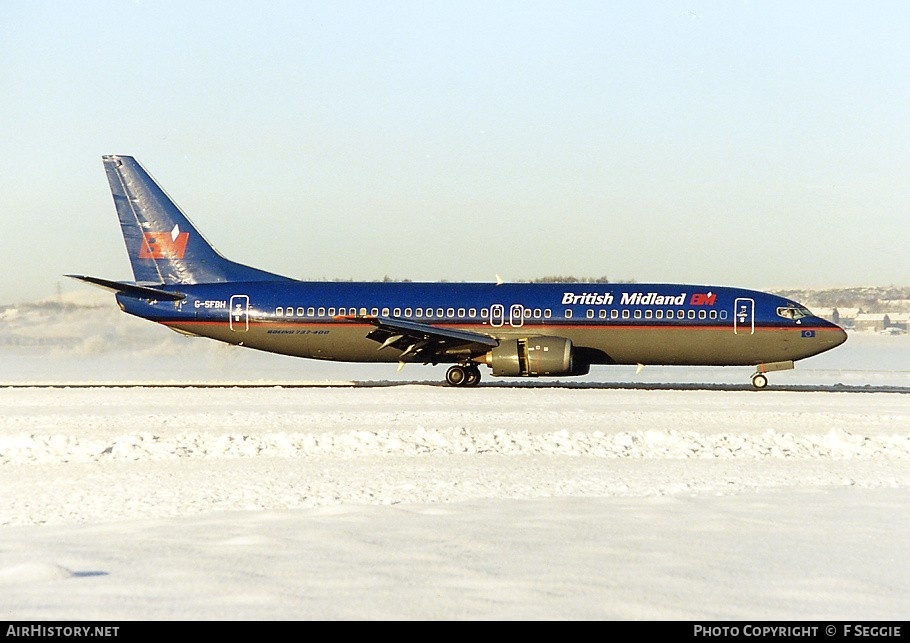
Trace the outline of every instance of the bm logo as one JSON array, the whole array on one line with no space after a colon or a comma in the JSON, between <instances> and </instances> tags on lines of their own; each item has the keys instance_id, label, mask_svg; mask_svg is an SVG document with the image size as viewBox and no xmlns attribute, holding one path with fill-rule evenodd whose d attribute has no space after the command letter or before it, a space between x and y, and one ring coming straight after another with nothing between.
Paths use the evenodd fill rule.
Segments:
<instances>
[{"instance_id":1,"label":"bm logo","mask_svg":"<svg viewBox=\"0 0 910 643\"><path fill-rule=\"evenodd\" d=\"M176 224L171 232L147 232L143 234L143 239L138 258L151 259L182 259L185 254L189 233L180 231Z\"/></svg>"},{"instance_id":2,"label":"bm logo","mask_svg":"<svg viewBox=\"0 0 910 643\"><path fill-rule=\"evenodd\" d=\"M715 305L716 299L716 294L711 292L707 293L693 293L690 299L689 304L693 306L711 306Z\"/></svg>"}]
</instances>

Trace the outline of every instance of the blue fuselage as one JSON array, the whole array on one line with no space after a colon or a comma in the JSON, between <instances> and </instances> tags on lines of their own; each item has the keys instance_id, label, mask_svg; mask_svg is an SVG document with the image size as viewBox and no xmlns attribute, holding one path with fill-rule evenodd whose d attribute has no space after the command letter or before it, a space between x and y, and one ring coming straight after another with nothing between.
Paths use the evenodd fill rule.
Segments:
<instances>
[{"instance_id":1,"label":"blue fuselage","mask_svg":"<svg viewBox=\"0 0 910 643\"><path fill-rule=\"evenodd\" d=\"M749 365L802 359L833 348L847 339L841 327L814 315L792 300L759 291L726 287L660 284L504 283L324 282L268 281L184 285L158 288L184 293L185 298L177 301L156 301L120 293L117 300L126 312L167 325L177 331L284 354L323 360L398 362L401 352L393 349L378 350L376 342L367 338L372 318L398 320L481 333L501 341L521 337L552 336L568 338L588 364L666 364ZM450 359L440 355L439 362L464 360L466 356L455 352Z\"/></svg>"}]
</instances>

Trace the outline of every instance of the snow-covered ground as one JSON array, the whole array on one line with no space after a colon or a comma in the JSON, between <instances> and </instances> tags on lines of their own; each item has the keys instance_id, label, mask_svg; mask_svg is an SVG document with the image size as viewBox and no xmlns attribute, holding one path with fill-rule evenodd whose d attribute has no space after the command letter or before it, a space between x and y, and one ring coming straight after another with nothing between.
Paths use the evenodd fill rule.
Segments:
<instances>
[{"instance_id":1,"label":"snow-covered ground","mask_svg":"<svg viewBox=\"0 0 910 643\"><path fill-rule=\"evenodd\" d=\"M439 386L442 367L334 364L291 359L184 337L120 313L108 295L97 306L6 309L0 323L0 397L0 619L716 619L859 620L904 619L910 594L910 337L855 334L836 350L799 363L795 371L772 373L769 390L751 391L746 369L602 368L561 383L498 380L487 375L479 388L463 390ZM125 386L140 383L175 385L190 382L201 386ZM220 388L202 386L220 382L251 385ZM78 385L116 383L118 388Z\"/></svg>"}]
</instances>

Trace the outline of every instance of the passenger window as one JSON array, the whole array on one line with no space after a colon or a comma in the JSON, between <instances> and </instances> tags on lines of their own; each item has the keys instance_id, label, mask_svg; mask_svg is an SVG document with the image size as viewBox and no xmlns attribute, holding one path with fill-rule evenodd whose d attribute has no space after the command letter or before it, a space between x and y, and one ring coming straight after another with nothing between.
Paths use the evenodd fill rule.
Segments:
<instances>
[{"instance_id":1,"label":"passenger window","mask_svg":"<svg viewBox=\"0 0 910 643\"><path fill-rule=\"evenodd\" d=\"M389 309L386 307L385 306L382 310L382 316L387 317L389 316Z\"/></svg>"},{"instance_id":2,"label":"passenger window","mask_svg":"<svg viewBox=\"0 0 910 643\"><path fill-rule=\"evenodd\" d=\"M488 309L486 308L482 308L480 312L480 314L481 318L486 319L488 316Z\"/></svg>"},{"instance_id":3,"label":"passenger window","mask_svg":"<svg viewBox=\"0 0 910 643\"><path fill-rule=\"evenodd\" d=\"M589 319L593 319L595 315L594 310L590 309L589 308L586 312L586 317Z\"/></svg>"},{"instance_id":4,"label":"passenger window","mask_svg":"<svg viewBox=\"0 0 910 643\"><path fill-rule=\"evenodd\" d=\"M401 315L401 309L399 308L394 308L393 313L394 316L396 317L400 317Z\"/></svg>"},{"instance_id":5,"label":"passenger window","mask_svg":"<svg viewBox=\"0 0 910 643\"><path fill-rule=\"evenodd\" d=\"M275 311L275 315L278 316L283 316L284 312L284 311L283 307L276 307Z\"/></svg>"},{"instance_id":6,"label":"passenger window","mask_svg":"<svg viewBox=\"0 0 910 643\"><path fill-rule=\"evenodd\" d=\"M416 315L414 316L419 318L423 316L423 309L421 308L416 308L415 314Z\"/></svg>"},{"instance_id":7,"label":"passenger window","mask_svg":"<svg viewBox=\"0 0 910 643\"><path fill-rule=\"evenodd\" d=\"M709 314L710 319L716 319L717 317L717 311L713 310L711 310Z\"/></svg>"},{"instance_id":8,"label":"passenger window","mask_svg":"<svg viewBox=\"0 0 910 643\"><path fill-rule=\"evenodd\" d=\"M551 317L551 309L545 309L544 312L544 316L546 319L550 319Z\"/></svg>"},{"instance_id":9,"label":"passenger window","mask_svg":"<svg viewBox=\"0 0 910 643\"><path fill-rule=\"evenodd\" d=\"M533 317L536 319L540 319L542 313L541 309L534 309L533 313Z\"/></svg>"},{"instance_id":10,"label":"passenger window","mask_svg":"<svg viewBox=\"0 0 910 643\"><path fill-rule=\"evenodd\" d=\"M645 318L647 319L651 319L652 317L653 311L650 309L649 309L645 311Z\"/></svg>"},{"instance_id":11,"label":"passenger window","mask_svg":"<svg viewBox=\"0 0 910 643\"><path fill-rule=\"evenodd\" d=\"M688 313L688 317L691 321L691 319L695 319L695 311L693 310L689 310Z\"/></svg>"},{"instance_id":12,"label":"passenger window","mask_svg":"<svg viewBox=\"0 0 910 643\"><path fill-rule=\"evenodd\" d=\"M411 317L413 312L411 308L405 308L404 312L404 316L407 317Z\"/></svg>"},{"instance_id":13,"label":"passenger window","mask_svg":"<svg viewBox=\"0 0 910 643\"><path fill-rule=\"evenodd\" d=\"M565 318L567 319L571 319L572 317L572 310L570 309L566 309L565 312Z\"/></svg>"},{"instance_id":14,"label":"passenger window","mask_svg":"<svg viewBox=\"0 0 910 643\"><path fill-rule=\"evenodd\" d=\"M374 308L371 309L371 315L374 316L378 316L379 312L379 309L374 307Z\"/></svg>"},{"instance_id":15,"label":"passenger window","mask_svg":"<svg viewBox=\"0 0 910 643\"><path fill-rule=\"evenodd\" d=\"M634 311L634 318L637 319L641 319L642 315L642 311L637 309L637 310Z\"/></svg>"},{"instance_id":16,"label":"passenger window","mask_svg":"<svg viewBox=\"0 0 910 643\"><path fill-rule=\"evenodd\" d=\"M436 311L436 317L440 319L444 318L444 312L442 308L437 308Z\"/></svg>"},{"instance_id":17,"label":"passenger window","mask_svg":"<svg viewBox=\"0 0 910 643\"><path fill-rule=\"evenodd\" d=\"M622 311L622 318L625 319L629 319L630 317L630 311L626 309Z\"/></svg>"},{"instance_id":18,"label":"passenger window","mask_svg":"<svg viewBox=\"0 0 910 643\"><path fill-rule=\"evenodd\" d=\"M460 318L464 318L466 314L466 312L464 308L459 308L458 311L457 316Z\"/></svg>"},{"instance_id":19,"label":"passenger window","mask_svg":"<svg viewBox=\"0 0 910 643\"><path fill-rule=\"evenodd\" d=\"M449 318L453 318L454 316L454 308L448 308L446 311L446 317Z\"/></svg>"},{"instance_id":20,"label":"passenger window","mask_svg":"<svg viewBox=\"0 0 910 643\"><path fill-rule=\"evenodd\" d=\"M685 315L685 311L681 310L680 309L677 313L677 318L680 319L684 319Z\"/></svg>"},{"instance_id":21,"label":"passenger window","mask_svg":"<svg viewBox=\"0 0 910 643\"><path fill-rule=\"evenodd\" d=\"M707 314L705 310L700 310L698 314L699 319L703 319L702 320L706 319Z\"/></svg>"},{"instance_id":22,"label":"passenger window","mask_svg":"<svg viewBox=\"0 0 910 643\"><path fill-rule=\"evenodd\" d=\"M476 309L474 308L470 308L468 312L468 316L471 318L475 318L476 316Z\"/></svg>"},{"instance_id":23,"label":"passenger window","mask_svg":"<svg viewBox=\"0 0 910 643\"><path fill-rule=\"evenodd\" d=\"M610 318L613 319L618 319L619 317L619 311L615 309L612 309L610 313Z\"/></svg>"},{"instance_id":24,"label":"passenger window","mask_svg":"<svg viewBox=\"0 0 910 643\"><path fill-rule=\"evenodd\" d=\"M655 311L655 315L656 319L662 319L663 317L663 310L658 309L658 310Z\"/></svg>"},{"instance_id":25,"label":"passenger window","mask_svg":"<svg viewBox=\"0 0 910 643\"><path fill-rule=\"evenodd\" d=\"M360 307L359 315L362 316L366 316L367 314L367 309L362 307L361 309Z\"/></svg>"},{"instance_id":26,"label":"passenger window","mask_svg":"<svg viewBox=\"0 0 910 643\"><path fill-rule=\"evenodd\" d=\"M318 316L320 317L324 317L325 315L325 309L324 307L320 307L318 310Z\"/></svg>"},{"instance_id":27,"label":"passenger window","mask_svg":"<svg viewBox=\"0 0 910 643\"><path fill-rule=\"evenodd\" d=\"M330 307L328 310L328 314L330 317L334 317L336 315L336 311L334 307Z\"/></svg>"},{"instance_id":28,"label":"passenger window","mask_svg":"<svg viewBox=\"0 0 910 643\"><path fill-rule=\"evenodd\" d=\"M315 316L315 310L312 306L307 309L307 316L311 317ZM303 316L304 312L304 310L302 307L297 309L297 312L298 316Z\"/></svg>"}]
</instances>

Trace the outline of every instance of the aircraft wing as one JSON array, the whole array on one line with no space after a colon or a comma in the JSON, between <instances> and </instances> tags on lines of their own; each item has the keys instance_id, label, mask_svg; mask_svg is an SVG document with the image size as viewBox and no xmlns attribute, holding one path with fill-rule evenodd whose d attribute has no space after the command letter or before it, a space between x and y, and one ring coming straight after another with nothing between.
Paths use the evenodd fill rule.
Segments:
<instances>
[{"instance_id":1,"label":"aircraft wing","mask_svg":"<svg viewBox=\"0 0 910 643\"><path fill-rule=\"evenodd\" d=\"M390 347L403 351L399 361L406 362L437 363L440 357L455 356L468 358L485 353L499 345L498 340L485 334L436 326L427 324L394 318L373 316L344 316L354 321L367 321L376 327L367 334L368 338L381 344L377 350L381 350Z\"/></svg>"}]
</instances>

